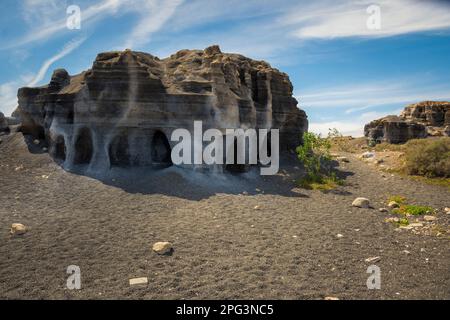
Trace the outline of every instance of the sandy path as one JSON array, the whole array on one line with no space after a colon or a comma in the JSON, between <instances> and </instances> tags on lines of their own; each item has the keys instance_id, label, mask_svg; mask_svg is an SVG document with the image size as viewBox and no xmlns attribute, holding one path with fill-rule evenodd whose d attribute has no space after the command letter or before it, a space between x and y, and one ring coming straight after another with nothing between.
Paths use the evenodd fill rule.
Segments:
<instances>
[{"instance_id":1,"label":"sandy path","mask_svg":"<svg viewBox=\"0 0 450 320\"><path fill-rule=\"evenodd\" d=\"M353 208L350 204L356 196L368 197L375 208L379 208L389 195L403 195L417 203L440 208L450 205L450 194L448 190L399 177L383 177L380 172L353 158L339 169L347 176L346 185L331 193L296 189L292 180L300 173L295 163L288 164L279 175L263 179L259 176L223 177L186 174L184 170L171 168L153 175L137 174L100 180L64 171L43 154L29 154L20 135L3 136L0 151L0 298L141 298L150 299L234 298L319 299L329 295L345 299L450 298L450 244L448 236L436 237L395 231L394 226L383 222L387 215L376 210ZM363 259L380 255L381 290L368 290L366 286L368 264ZM81 267L82 290L72 291L65 288L68 265L77 265ZM173 241L175 252L170 256L158 256L151 251L151 244L163 240ZM31 231L21 237L9 237L9 227L15 221L31 227ZM146 288L129 288L128 278L147 276L150 282ZM448 223L449 217L440 211L438 221ZM23 169L15 170L21 164Z\"/></svg>"}]
</instances>

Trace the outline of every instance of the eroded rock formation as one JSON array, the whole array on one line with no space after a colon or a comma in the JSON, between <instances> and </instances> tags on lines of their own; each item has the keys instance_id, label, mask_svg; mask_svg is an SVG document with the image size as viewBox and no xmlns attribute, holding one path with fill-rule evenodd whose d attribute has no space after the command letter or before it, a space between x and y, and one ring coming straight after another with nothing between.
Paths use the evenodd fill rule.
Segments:
<instances>
[{"instance_id":1,"label":"eroded rock formation","mask_svg":"<svg viewBox=\"0 0 450 320\"><path fill-rule=\"evenodd\" d=\"M171 133L178 128L185 128L192 132L194 120L203 120L203 129L214 128L222 130L229 128L280 129L280 149L294 148L299 144L301 135L307 128L307 118L304 111L297 108L297 102L292 96L292 85L287 74L278 71L265 62L252 60L241 55L222 53L217 45L201 50L182 50L165 59L160 59L147 53L130 51L99 53L91 69L72 77L63 69L55 70L49 85L36 88L21 88L18 93L19 105L17 112L22 120L22 131L48 143L51 155L69 166L75 164L89 164L96 167L107 168L115 165L128 166L163 164L170 162L170 150L176 142L170 142Z\"/></svg>"},{"instance_id":2,"label":"eroded rock formation","mask_svg":"<svg viewBox=\"0 0 450 320\"><path fill-rule=\"evenodd\" d=\"M9 130L8 122L3 113L0 112L0 132L4 132Z\"/></svg>"},{"instance_id":3,"label":"eroded rock formation","mask_svg":"<svg viewBox=\"0 0 450 320\"><path fill-rule=\"evenodd\" d=\"M408 105L399 116L388 116L372 121L365 125L364 132L365 136L376 142L403 143L411 139L420 138L424 138L428 136L450 136L450 102L426 101L415 104Z\"/></svg>"}]
</instances>

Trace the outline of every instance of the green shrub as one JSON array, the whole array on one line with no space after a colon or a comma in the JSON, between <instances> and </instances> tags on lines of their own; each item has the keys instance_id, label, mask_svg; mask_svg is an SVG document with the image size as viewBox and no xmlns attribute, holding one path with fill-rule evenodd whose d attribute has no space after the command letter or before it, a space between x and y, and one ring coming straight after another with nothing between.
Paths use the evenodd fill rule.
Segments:
<instances>
[{"instance_id":1,"label":"green shrub","mask_svg":"<svg viewBox=\"0 0 450 320\"><path fill-rule=\"evenodd\" d=\"M394 214L395 213L406 215L420 215L429 214L433 212L435 210L431 207L427 206L411 205L408 205L404 204L406 205L402 205L398 208L393 210Z\"/></svg>"},{"instance_id":2,"label":"green shrub","mask_svg":"<svg viewBox=\"0 0 450 320\"><path fill-rule=\"evenodd\" d=\"M302 162L306 172L306 176L297 183L302 187L310 189L329 190L334 188L338 185L342 185L342 182L331 169L331 158L330 150L331 146L330 137L332 135L338 135L338 131L332 131L327 138L323 138L319 135L309 132L305 132L303 135L303 144L296 148L298 159Z\"/></svg>"},{"instance_id":3,"label":"green shrub","mask_svg":"<svg viewBox=\"0 0 450 320\"><path fill-rule=\"evenodd\" d=\"M405 170L408 174L425 176L430 178L435 177L450 177L450 137L443 137L438 139L425 139L411 140L405 145L406 149L405 154Z\"/></svg>"}]
</instances>

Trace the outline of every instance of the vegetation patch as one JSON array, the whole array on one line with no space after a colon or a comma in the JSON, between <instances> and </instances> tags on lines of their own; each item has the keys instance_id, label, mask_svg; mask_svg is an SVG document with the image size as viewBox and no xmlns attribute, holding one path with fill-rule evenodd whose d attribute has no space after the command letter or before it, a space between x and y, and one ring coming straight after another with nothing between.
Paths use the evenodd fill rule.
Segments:
<instances>
[{"instance_id":1,"label":"vegetation patch","mask_svg":"<svg viewBox=\"0 0 450 320\"><path fill-rule=\"evenodd\" d=\"M303 135L303 144L296 148L297 157L302 163L306 172L306 176L298 180L298 185L303 188L318 190L331 190L343 184L343 180L339 179L336 175L331 166L331 162L332 158L330 153L331 143L331 134L337 135L337 131L332 133L326 138L322 138L320 134L319 135L309 132L305 132Z\"/></svg>"},{"instance_id":2,"label":"vegetation patch","mask_svg":"<svg viewBox=\"0 0 450 320\"><path fill-rule=\"evenodd\" d=\"M400 205L400 207L393 210L394 213L405 215L421 215L430 214L434 212L434 210L432 207L426 206L413 205L403 204L404 205Z\"/></svg>"},{"instance_id":3,"label":"vegetation patch","mask_svg":"<svg viewBox=\"0 0 450 320\"><path fill-rule=\"evenodd\" d=\"M406 202L407 199L405 197L397 195L393 195L395 196L390 196L388 199L387 203L392 202L392 201L398 203L398 204L402 204Z\"/></svg>"}]
</instances>

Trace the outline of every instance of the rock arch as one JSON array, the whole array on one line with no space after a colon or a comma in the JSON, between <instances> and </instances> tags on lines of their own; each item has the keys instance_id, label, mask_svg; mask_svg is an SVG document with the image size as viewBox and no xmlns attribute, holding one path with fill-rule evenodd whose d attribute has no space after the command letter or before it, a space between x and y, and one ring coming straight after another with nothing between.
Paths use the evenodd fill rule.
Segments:
<instances>
[{"instance_id":1,"label":"rock arch","mask_svg":"<svg viewBox=\"0 0 450 320\"><path fill-rule=\"evenodd\" d=\"M92 137L91 130L85 127L79 130L77 137L76 137L74 146L75 150L74 160L74 164L89 164L92 158L93 152L93 141Z\"/></svg>"}]
</instances>

